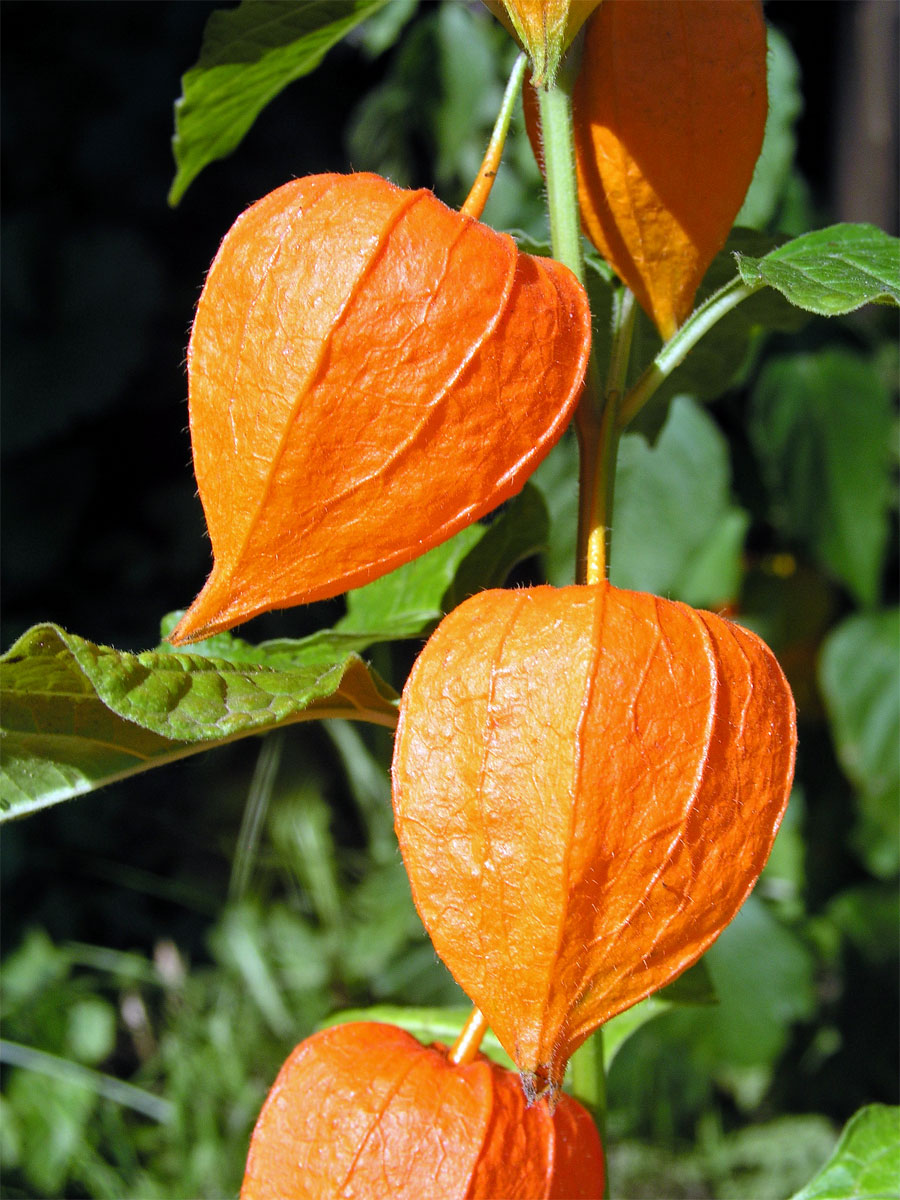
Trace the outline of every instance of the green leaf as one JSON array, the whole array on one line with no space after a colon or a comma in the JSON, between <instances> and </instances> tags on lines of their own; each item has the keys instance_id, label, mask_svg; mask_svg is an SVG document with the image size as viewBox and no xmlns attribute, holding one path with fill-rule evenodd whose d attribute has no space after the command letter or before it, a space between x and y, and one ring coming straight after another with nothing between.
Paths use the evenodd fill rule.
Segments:
<instances>
[{"instance_id":1,"label":"green leaf","mask_svg":"<svg viewBox=\"0 0 900 1200\"><path fill-rule=\"evenodd\" d=\"M255 662L160 651L130 654L94 644L47 623L30 629L0 660L0 684L4 698L2 719L3 767L0 776L0 820L18 816L86 792L114 780L219 744L303 720L343 716L393 726L396 718L395 694L353 654L326 665L294 665L284 652L269 659L261 646Z\"/></svg>"},{"instance_id":2,"label":"green leaf","mask_svg":"<svg viewBox=\"0 0 900 1200\"><path fill-rule=\"evenodd\" d=\"M677 597L695 606L716 607L733 599L740 589L742 547L748 523L747 514L733 505L730 498L730 467L727 443L709 416L691 400L683 396L674 400L662 433L652 448L641 434L626 434L622 438L617 469L610 580L617 586Z\"/></svg>"},{"instance_id":3,"label":"green leaf","mask_svg":"<svg viewBox=\"0 0 900 1200\"><path fill-rule=\"evenodd\" d=\"M674 1008L693 1005L711 1005L717 1002L716 991L705 962L702 958L691 968L665 988L612 1018L603 1025L603 1042L605 1066L608 1071L615 1056L627 1040L640 1028L654 1018L670 1011Z\"/></svg>"},{"instance_id":4,"label":"green leaf","mask_svg":"<svg viewBox=\"0 0 900 1200\"><path fill-rule=\"evenodd\" d=\"M900 894L892 877L883 882L871 881L843 890L830 900L827 910L827 919L848 940L867 963L891 969L896 960L896 932L900 925Z\"/></svg>"},{"instance_id":5,"label":"green leaf","mask_svg":"<svg viewBox=\"0 0 900 1200\"><path fill-rule=\"evenodd\" d=\"M613 1069L618 1104L647 1112L647 1094L654 1096L653 1112L662 1104L674 1104L676 1112L691 1110L712 1082L730 1091L742 1108L755 1109L769 1086L777 1062L789 1041L791 1023L810 1018L817 1008L812 955L803 941L788 927L778 920L756 894L750 896L735 918L702 958L714 983L717 1004L701 1008L682 1007L669 1009L662 1021L649 1022L616 1059Z\"/></svg>"},{"instance_id":6,"label":"green leaf","mask_svg":"<svg viewBox=\"0 0 900 1200\"><path fill-rule=\"evenodd\" d=\"M441 598L442 613L446 613L479 590L503 586L511 572L518 564L544 550L548 542L550 521L544 498L537 488L528 483L518 497L501 509L499 514L460 562L453 579Z\"/></svg>"},{"instance_id":7,"label":"green leaf","mask_svg":"<svg viewBox=\"0 0 900 1200\"><path fill-rule=\"evenodd\" d=\"M893 421L890 395L872 363L865 357L841 348L810 355L788 355L768 360L753 390L748 428L771 498L770 520L789 537L805 543L816 559L848 586L860 603L870 605L876 600L887 540L891 486L890 440Z\"/></svg>"},{"instance_id":8,"label":"green leaf","mask_svg":"<svg viewBox=\"0 0 900 1200\"><path fill-rule=\"evenodd\" d=\"M547 548L543 556L543 570L548 581L555 586L564 586L573 583L578 515L578 492L579 454L575 434L570 429L560 440L531 477L531 483L540 490L550 516L550 531Z\"/></svg>"},{"instance_id":9,"label":"green leaf","mask_svg":"<svg viewBox=\"0 0 900 1200\"><path fill-rule=\"evenodd\" d=\"M444 614L443 596L452 587L455 576L468 555L483 539L487 531L487 526L476 524L465 528L448 541L364 587L347 593L347 614L334 626L334 632L345 638L352 638L360 648L382 641L417 637L430 630ZM328 632L313 637L328 637Z\"/></svg>"},{"instance_id":10,"label":"green leaf","mask_svg":"<svg viewBox=\"0 0 900 1200\"><path fill-rule=\"evenodd\" d=\"M343 1011L333 1015L320 1025L320 1029L351 1022L372 1021L394 1025L405 1030L426 1046L436 1041L451 1047L472 1012L472 1008L413 1008L385 1005ZM481 1043L481 1051L494 1061L508 1069L515 1070L515 1066L498 1041L492 1031L488 1030Z\"/></svg>"},{"instance_id":11,"label":"green leaf","mask_svg":"<svg viewBox=\"0 0 900 1200\"><path fill-rule=\"evenodd\" d=\"M848 1122L831 1157L819 1173L802 1189L790 1200L896 1200L900 1195L900 1108L877 1103L859 1110Z\"/></svg>"},{"instance_id":12,"label":"green leaf","mask_svg":"<svg viewBox=\"0 0 900 1200\"><path fill-rule=\"evenodd\" d=\"M702 1036L712 1063L733 1068L750 1068L773 1063L786 1044L791 1023L809 1017L816 1009L812 957L806 946L791 930L776 919L758 897L751 894L735 918L704 956L720 1003L704 1016Z\"/></svg>"},{"instance_id":13,"label":"green leaf","mask_svg":"<svg viewBox=\"0 0 900 1200\"><path fill-rule=\"evenodd\" d=\"M860 812L854 840L871 872L888 879L900 866L900 766L897 754L897 730L900 725L900 609L855 615L841 623L824 642L820 659L819 677L838 757L846 774L858 791Z\"/></svg>"},{"instance_id":14,"label":"green leaf","mask_svg":"<svg viewBox=\"0 0 900 1200\"><path fill-rule=\"evenodd\" d=\"M404 27L415 16L419 0L391 0L386 6L378 10L367 19L358 36L359 45L367 56L373 59L378 57L397 43Z\"/></svg>"},{"instance_id":15,"label":"green leaf","mask_svg":"<svg viewBox=\"0 0 900 1200\"><path fill-rule=\"evenodd\" d=\"M366 18L382 7L387 0L244 0L238 8L214 12L207 23L198 63L182 77L182 95L175 105L176 130L172 145L178 170L169 193L169 203L175 206L198 173L211 162L227 156L236 148L262 109L290 83L316 69L329 49Z\"/></svg>"},{"instance_id":16,"label":"green leaf","mask_svg":"<svg viewBox=\"0 0 900 1200\"><path fill-rule=\"evenodd\" d=\"M612 346L613 304L614 291L617 285L615 276L608 264L592 249L585 254L585 283L590 305L592 333L592 352L598 364L609 364ZM552 251L549 247L545 255L552 257Z\"/></svg>"},{"instance_id":17,"label":"green leaf","mask_svg":"<svg viewBox=\"0 0 900 1200\"><path fill-rule=\"evenodd\" d=\"M662 433L653 447L643 434L627 433L621 439L617 464L610 580L617 586L680 598L693 605L716 608L734 598L740 589L742 548L748 523L747 513L731 504L730 492L731 473L727 443L710 417L688 397L678 397L672 404ZM551 533L543 565L549 582L559 587L572 583L577 518L578 452L574 436L563 437L531 479L543 493L551 518Z\"/></svg>"},{"instance_id":18,"label":"green leaf","mask_svg":"<svg viewBox=\"0 0 900 1200\"><path fill-rule=\"evenodd\" d=\"M749 286L766 285L776 289L794 305L819 315L830 316L851 312L868 303L900 304L900 242L874 226L866 224L840 224L795 238L758 259L738 253L736 257L741 279Z\"/></svg>"},{"instance_id":19,"label":"green leaf","mask_svg":"<svg viewBox=\"0 0 900 1200\"><path fill-rule=\"evenodd\" d=\"M429 553L348 596L348 612L334 627L300 639L278 639L254 645L225 632L195 644L187 655L165 644L135 656L94 645L49 624L29 631L2 659L4 772L0 777L0 816L11 817L84 793L111 781L219 744L302 720L341 716L393 727L396 720L395 693L360 661L357 653L379 642L426 635L449 609L478 588L500 586L517 562L542 548L547 536L547 513L539 493L529 485L507 505L490 525L473 525ZM170 614L163 623L163 636L175 625L179 614Z\"/></svg>"},{"instance_id":20,"label":"green leaf","mask_svg":"<svg viewBox=\"0 0 900 1200\"><path fill-rule=\"evenodd\" d=\"M283 646L304 661L313 654L317 659L353 650L360 652L379 642L416 638L428 634L449 610L480 589L502 586L512 569L524 559L540 551L546 545L549 520L542 496L532 485L527 483L521 494L502 508L490 524L473 524L440 545L385 576L347 594L347 612L332 629L320 631L298 642L265 643L270 653Z\"/></svg>"}]
</instances>

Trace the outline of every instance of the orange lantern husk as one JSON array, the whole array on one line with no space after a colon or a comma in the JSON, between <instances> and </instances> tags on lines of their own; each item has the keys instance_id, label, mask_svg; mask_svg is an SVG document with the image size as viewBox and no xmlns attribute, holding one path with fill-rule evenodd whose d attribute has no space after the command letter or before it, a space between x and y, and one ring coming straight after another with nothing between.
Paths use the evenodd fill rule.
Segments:
<instances>
[{"instance_id":1,"label":"orange lantern husk","mask_svg":"<svg viewBox=\"0 0 900 1200\"><path fill-rule=\"evenodd\" d=\"M664 338L669 338L690 313L697 288L716 253L722 248L747 192L762 145L767 114L766 31L760 2L751 0L605 0L588 23L573 98L573 121L580 211L585 233L637 298ZM526 119L535 153L541 160L538 106L533 90L525 89Z\"/></svg>"},{"instance_id":2,"label":"orange lantern husk","mask_svg":"<svg viewBox=\"0 0 900 1200\"><path fill-rule=\"evenodd\" d=\"M190 423L195 472L212 544L214 565L208 582L170 638L175 643L197 640L268 610L335 596L418 556L515 494L567 426L581 390L590 344L590 316L585 292L565 266L519 253L512 239L444 206L430 192L402 190L375 175L316 175L284 185L245 211L222 242L199 301L188 353Z\"/></svg>"},{"instance_id":3,"label":"orange lantern husk","mask_svg":"<svg viewBox=\"0 0 900 1200\"><path fill-rule=\"evenodd\" d=\"M424 1047L397 1026L362 1021L328 1028L301 1043L286 1061L262 1109L251 1142L240 1200L329 1200L336 1195L363 1200L495 1200L499 1196L524 1200L602 1197L604 1169L599 1135L587 1112L568 1096L551 1112L547 1103L527 1107L517 1076L481 1055L463 1067L450 1064L443 1046Z\"/></svg>"},{"instance_id":4,"label":"orange lantern husk","mask_svg":"<svg viewBox=\"0 0 900 1200\"><path fill-rule=\"evenodd\" d=\"M668 983L697 959L735 915L765 864L789 797L796 744L795 710L788 685L772 653L756 635L711 613L605 584L480 593L451 612L428 641L404 688L393 766L395 824L417 907L436 949L518 1066L530 1095L559 1088L570 1054L602 1023Z\"/></svg>"}]
</instances>

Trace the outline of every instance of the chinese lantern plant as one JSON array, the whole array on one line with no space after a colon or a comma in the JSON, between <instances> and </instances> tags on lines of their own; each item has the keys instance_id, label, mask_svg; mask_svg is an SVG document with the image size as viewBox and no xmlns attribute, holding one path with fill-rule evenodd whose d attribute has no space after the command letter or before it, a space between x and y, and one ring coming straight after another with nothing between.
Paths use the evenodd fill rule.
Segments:
<instances>
[{"instance_id":1,"label":"chinese lantern plant","mask_svg":"<svg viewBox=\"0 0 900 1200\"><path fill-rule=\"evenodd\" d=\"M715 615L607 582L617 442L622 429L715 321L754 292L770 286L811 311L841 311L900 292L887 277L885 245L869 235L829 233L828 247L800 239L758 260L744 259L723 294L690 313L698 283L728 233L750 179L765 124L765 47L761 8L754 0L507 2L504 15L535 67L529 120L546 178L553 258L530 256L479 220L525 63L518 61L483 168L462 211L371 174L320 174L290 181L252 205L225 236L200 298L188 352L192 449L215 562L206 586L170 634L173 645L205 641L198 651L124 656L45 626L11 651L8 668L27 674L19 735L27 744L51 691L71 696L74 716L15 776L23 794L36 760L71 739L78 791L79 727L111 756L96 775L107 779L235 737L326 714L394 725L396 693L333 646L387 641L383 631L336 629L304 642L248 647L223 632L261 612L342 594L410 564L515 495L572 421L581 453L576 585L481 591L487 571L427 640L402 694L392 773L395 825L416 904L436 949L477 1009L454 1049L421 1045L397 1027L369 1022L324 1031L299 1044L271 1089L252 1138L242 1196L600 1196L605 1180L598 1130L566 1091L566 1062L588 1063L596 1030L691 966L735 915L764 865L789 798L796 740L793 698L774 656L754 634ZM583 228L624 283L613 295L610 355L591 354L591 316L584 287ZM628 389L636 301L668 340ZM517 1066L519 1076L479 1057L478 1040L488 1024ZM855 247L857 274L836 275L834 246ZM595 1070L590 1116L603 1125L603 1064ZM417 637L435 621L426 617L386 626ZM61 798L57 760L51 797Z\"/></svg>"},{"instance_id":2,"label":"chinese lantern plant","mask_svg":"<svg viewBox=\"0 0 900 1200\"><path fill-rule=\"evenodd\" d=\"M453 534L518 491L567 426L580 392L591 338L586 293L565 266L519 253L512 239L442 205L429 191L406 192L373 175L315 176L285 185L254 205L231 227L210 270L193 326L188 356L192 452L216 562L207 585L171 636L174 643L202 638L269 609L330 597L385 573Z\"/></svg>"},{"instance_id":3,"label":"chinese lantern plant","mask_svg":"<svg viewBox=\"0 0 900 1200\"><path fill-rule=\"evenodd\" d=\"M521 1070L530 1095L559 1089L571 1053L602 1023L670 981L697 958L736 913L767 859L789 797L797 732L791 691L771 652L753 633L720 618L671 601L598 585L482 592L447 616L420 655L404 690L392 777L397 830L418 910L437 950Z\"/></svg>"},{"instance_id":4,"label":"chinese lantern plant","mask_svg":"<svg viewBox=\"0 0 900 1200\"><path fill-rule=\"evenodd\" d=\"M766 121L766 34L761 5L755 0L695 0L690 5L664 0L644 0L639 4L614 0L601 5L586 31L579 70L572 89L572 117L580 215L585 233L637 298L665 338L670 338L691 312L696 291L715 254L722 248L747 192L762 145ZM529 87L525 95L529 134L538 156L542 159L538 91Z\"/></svg>"},{"instance_id":5,"label":"chinese lantern plant","mask_svg":"<svg viewBox=\"0 0 900 1200\"><path fill-rule=\"evenodd\" d=\"M393 769L397 830L417 905L436 948L477 1008L472 1019L490 1024L519 1068L528 1102L551 1106L557 1101L570 1055L606 1020L668 982L694 961L734 915L765 863L790 792L796 729L790 691L772 655L755 637L715 617L639 594L619 592L603 582L610 494L606 488L603 513L583 507L580 566L589 587L481 594L445 619L420 657L404 692ZM594 495L614 457L615 431L589 375L579 406L583 459L595 465L582 486ZM280 1143L267 1111L290 1119L291 1108L276 1083L254 1137L247 1178L271 1181L268 1152ZM287 1130L289 1171L296 1171L298 1150L316 1139L308 1128ZM583 279L583 264L556 228L555 246ZM677 263L669 275L682 287L696 287ZM366 1146L369 1136L353 1130L353 1147ZM547 174L551 197L558 170L550 163ZM744 189L733 187L735 212Z\"/></svg>"},{"instance_id":6,"label":"chinese lantern plant","mask_svg":"<svg viewBox=\"0 0 900 1200\"><path fill-rule=\"evenodd\" d=\"M338 1195L357 1198L394 1197L412 1200L433 1196L446 1200L544 1200L578 1200L603 1196L603 1156L597 1131L589 1114L568 1096L551 1112L546 1104L527 1106L517 1075L481 1056L457 1065L443 1046L424 1047L405 1031L384 1023L345 1023L320 1032L299 1045L285 1063L266 1100L252 1137L241 1200L317 1200Z\"/></svg>"}]
</instances>

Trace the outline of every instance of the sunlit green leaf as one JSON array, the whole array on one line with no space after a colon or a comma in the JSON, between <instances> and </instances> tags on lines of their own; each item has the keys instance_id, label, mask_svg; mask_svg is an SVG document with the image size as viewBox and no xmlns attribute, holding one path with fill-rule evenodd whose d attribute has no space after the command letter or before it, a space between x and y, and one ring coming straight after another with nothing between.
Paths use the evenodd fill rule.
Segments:
<instances>
[{"instance_id":1,"label":"sunlit green leaf","mask_svg":"<svg viewBox=\"0 0 900 1200\"><path fill-rule=\"evenodd\" d=\"M874 1103L860 1110L848 1122L831 1157L819 1173L802 1189L790 1200L895 1200L900 1194L900 1108Z\"/></svg>"},{"instance_id":2,"label":"sunlit green leaf","mask_svg":"<svg viewBox=\"0 0 900 1200\"><path fill-rule=\"evenodd\" d=\"M841 224L799 236L760 258L737 254L738 270L744 282L751 286L764 284L779 291L793 304L819 315L830 316L851 312L868 303L900 304L900 242L875 226L864 224Z\"/></svg>"},{"instance_id":3,"label":"sunlit green leaf","mask_svg":"<svg viewBox=\"0 0 900 1200\"><path fill-rule=\"evenodd\" d=\"M435 1041L451 1047L471 1013L471 1008L410 1008L387 1005L381 1005L370 1008L347 1010L335 1014L322 1024L322 1028L351 1022L372 1021L395 1025L407 1031L419 1041L427 1045ZM492 1060L509 1069L515 1069L514 1065L492 1032L488 1031L481 1044L481 1050Z\"/></svg>"},{"instance_id":4,"label":"sunlit green leaf","mask_svg":"<svg viewBox=\"0 0 900 1200\"><path fill-rule=\"evenodd\" d=\"M288 84L314 70L327 52L360 22L383 6L387 0L244 0L238 8L213 12L206 27L198 63L182 77L182 95L175 106L176 130L172 145L178 169L169 194L169 202L175 206L198 173L211 162L226 156L236 148L259 114Z\"/></svg>"},{"instance_id":5,"label":"sunlit green leaf","mask_svg":"<svg viewBox=\"0 0 900 1200\"><path fill-rule=\"evenodd\" d=\"M274 656L282 646L295 661L321 661L349 651L361 652L379 642L420 637L429 633L445 614L468 596L483 588L500 587L516 564L544 548L548 534L548 518L543 498L536 488L528 483L518 497L507 504L490 524L474 524L460 531L452 538L392 572L347 594L347 614L331 629L320 631L302 640L265 643L267 653Z\"/></svg>"},{"instance_id":6,"label":"sunlit green leaf","mask_svg":"<svg viewBox=\"0 0 900 1200\"><path fill-rule=\"evenodd\" d=\"M338 715L390 725L395 721L394 693L352 653L325 666L293 665L283 651L268 662L263 648L254 662L151 650L137 655L94 644L47 623L29 630L0 660L0 678L4 699L2 718L3 766L0 776L0 818L7 819L67 799L117 779L222 743L302 720Z\"/></svg>"},{"instance_id":7,"label":"sunlit green leaf","mask_svg":"<svg viewBox=\"0 0 900 1200\"><path fill-rule=\"evenodd\" d=\"M296 721L341 716L393 726L396 716L393 692L358 659L357 652L382 641L423 636L458 602L481 587L500 586L516 562L542 548L547 537L547 514L539 493L529 485L490 525L477 524L418 559L348 596L348 612L335 627L302 639L278 639L255 646L230 634L217 634L182 654L165 645L137 656L93 644L50 625L34 627L2 659L4 765L0 781L0 803L4 817L19 815L85 792L117 779L237 738L268 731ZM164 624L164 635L177 619L173 613Z\"/></svg>"}]
</instances>

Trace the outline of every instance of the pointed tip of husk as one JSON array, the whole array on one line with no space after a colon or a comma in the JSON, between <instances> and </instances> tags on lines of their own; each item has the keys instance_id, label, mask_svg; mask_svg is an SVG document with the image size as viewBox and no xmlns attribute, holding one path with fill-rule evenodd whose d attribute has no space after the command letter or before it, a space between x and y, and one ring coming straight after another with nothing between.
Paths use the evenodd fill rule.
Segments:
<instances>
[{"instance_id":1,"label":"pointed tip of husk","mask_svg":"<svg viewBox=\"0 0 900 1200\"><path fill-rule=\"evenodd\" d=\"M256 614L244 612L233 594L229 585L215 567L200 592L166 639L175 647L194 643L231 628Z\"/></svg>"},{"instance_id":2,"label":"pointed tip of husk","mask_svg":"<svg viewBox=\"0 0 900 1200\"><path fill-rule=\"evenodd\" d=\"M520 1080L528 1107L532 1106L539 1102L543 1097L547 1097L547 1104L551 1115L555 1110L561 1096L562 1078L556 1079L550 1068L544 1065L539 1065L536 1070L519 1070Z\"/></svg>"}]
</instances>

